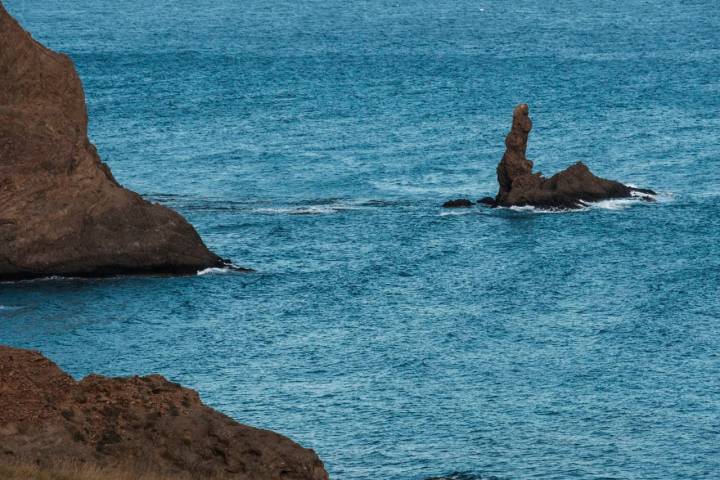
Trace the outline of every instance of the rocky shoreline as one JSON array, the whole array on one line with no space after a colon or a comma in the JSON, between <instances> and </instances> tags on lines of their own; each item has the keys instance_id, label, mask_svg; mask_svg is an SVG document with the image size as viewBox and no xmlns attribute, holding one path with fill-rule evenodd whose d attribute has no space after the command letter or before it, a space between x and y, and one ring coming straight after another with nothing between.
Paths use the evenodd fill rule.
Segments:
<instances>
[{"instance_id":1,"label":"rocky shoreline","mask_svg":"<svg viewBox=\"0 0 720 480\"><path fill-rule=\"evenodd\" d=\"M243 425L203 404L197 393L156 375L142 377L110 378L92 374L78 382L38 352L0 346L0 465L32 465L47 469L69 464L124 471L136 469L148 474L163 476L188 475L194 478L216 478L252 480L328 480L328 475L316 453L276 433Z\"/></svg>"}]
</instances>

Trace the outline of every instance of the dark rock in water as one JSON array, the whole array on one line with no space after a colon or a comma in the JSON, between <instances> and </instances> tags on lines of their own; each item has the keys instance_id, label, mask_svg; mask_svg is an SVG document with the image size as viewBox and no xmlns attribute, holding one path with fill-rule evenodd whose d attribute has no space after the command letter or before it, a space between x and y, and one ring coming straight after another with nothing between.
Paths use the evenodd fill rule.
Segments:
<instances>
[{"instance_id":1,"label":"dark rock in water","mask_svg":"<svg viewBox=\"0 0 720 480\"><path fill-rule=\"evenodd\" d=\"M635 192L641 194L654 196L658 194L654 191L650 189L641 188L631 187L633 192Z\"/></svg>"},{"instance_id":2,"label":"dark rock in water","mask_svg":"<svg viewBox=\"0 0 720 480\"><path fill-rule=\"evenodd\" d=\"M137 469L145 473L171 478L216 478L244 480L329 480L323 464L315 453L276 433L243 425L203 404L196 392L171 382L158 375L143 377L113 378L91 375L78 382L39 353L0 346L0 466L7 464L37 465L49 469L66 464L79 464L122 471Z\"/></svg>"},{"instance_id":3,"label":"dark rock in water","mask_svg":"<svg viewBox=\"0 0 720 480\"><path fill-rule=\"evenodd\" d=\"M494 198L492 197L484 197L480 199L479 199L477 203L479 204L483 204L489 206L494 207L496 206L496 202Z\"/></svg>"},{"instance_id":4,"label":"dark rock in water","mask_svg":"<svg viewBox=\"0 0 720 480\"><path fill-rule=\"evenodd\" d=\"M0 281L56 275L75 276L103 276L121 274L188 274L209 267L222 266L222 259L208 250L192 226L176 212L162 206L150 203L118 184L87 137L87 113L82 85L71 60L66 56L49 50L31 38L7 12L0 2Z\"/></svg>"},{"instance_id":5,"label":"dark rock in water","mask_svg":"<svg viewBox=\"0 0 720 480\"><path fill-rule=\"evenodd\" d=\"M256 272L256 270L249 268L243 267L236 265L229 259L221 259L218 265L211 268L216 268L225 269L234 272L238 272L249 273Z\"/></svg>"},{"instance_id":6,"label":"dark rock in water","mask_svg":"<svg viewBox=\"0 0 720 480\"><path fill-rule=\"evenodd\" d=\"M650 189L638 188L632 187L633 196L641 200L650 202L655 201L656 192Z\"/></svg>"},{"instance_id":7,"label":"dark rock in water","mask_svg":"<svg viewBox=\"0 0 720 480\"><path fill-rule=\"evenodd\" d=\"M442 206L444 208L469 208L473 206L473 202L467 199L456 199L445 202Z\"/></svg>"},{"instance_id":8,"label":"dark rock in water","mask_svg":"<svg viewBox=\"0 0 720 480\"><path fill-rule=\"evenodd\" d=\"M598 177L591 173L587 166L579 162L549 178L544 177L541 173L532 173L533 163L525 157L529 133L532 128L532 122L529 116L529 108L527 104L521 104L516 107L513 113L512 129L506 138L506 151L497 168L497 176L499 184L499 190L494 203L499 206L522 206L526 205L551 209L569 209L582 207L584 203L607 199L632 197L633 191L649 195L655 195L652 190L630 187L619 182Z\"/></svg>"}]
</instances>

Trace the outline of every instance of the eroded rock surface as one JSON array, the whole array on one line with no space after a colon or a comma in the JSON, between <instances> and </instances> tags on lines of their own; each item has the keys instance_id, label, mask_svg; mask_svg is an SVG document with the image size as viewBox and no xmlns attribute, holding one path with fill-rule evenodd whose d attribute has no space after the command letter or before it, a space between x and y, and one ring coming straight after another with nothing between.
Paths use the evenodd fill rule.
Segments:
<instances>
[{"instance_id":1,"label":"eroded rock surface","mask_svg":"<svg viewBox=\"0 0 720 480\"><path fill-rule=\"evenodd\" d=\"M526 158L526 152L529 134L532 128L532 122L529 116L529 108L527 104L520 104L514 109L512 127L505 141L507 150L497 168L499 190L494 203L499 206L522 206L529 205L542 208L579 208L585 203L607 199L631 197L635 193L647 196L655 194L651 190L634 188L616 181L604 179L594 175L585 164L579 162L549 178L544 177L540 172L532 173L533 162Z\"/></svg>"},{"instance_id":2,"label":"eroded rock surface","mask_svg":"<svg viewBox=\"0 0 720 480\"><path fill-rule=\"evenodd\" d=\"M0 280L30 278L52 275L97 276L132 273L191 273L204 268L223 265L223 261L206 247L192 226L181 216L168 208L150 203L118 184L87 137L87 113L82 85L72 62L67 56L51 51L32 39L8 13L0 1Z\"/></svg>"},{"instance_id":3,"label":"eroded rock surface","mask_svg":"<svg viewBox=\"0 0 720 480\"><path fill-rule=\"evenodd\" d=\"M101 467L134 468L168 476L186 474L198 479L218 477L248 480L327 480L328 476L317 454L276 433L242 425L203 404L196 392L170 382L158 375L112 379L92 374L78 383L40 353L0 346L0 462L36 463L44 467L51 467L57 462L83 462Z\"/></svg>"}]
</instances>

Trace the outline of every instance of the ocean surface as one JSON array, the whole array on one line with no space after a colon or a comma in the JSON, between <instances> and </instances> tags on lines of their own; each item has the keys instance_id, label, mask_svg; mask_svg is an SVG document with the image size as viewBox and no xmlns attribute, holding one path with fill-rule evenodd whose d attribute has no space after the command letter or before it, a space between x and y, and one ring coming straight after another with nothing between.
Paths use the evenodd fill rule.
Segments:
<instances>
[{"instance_id":1,"label":"ocean surface","mask_svg":"<svg viewBox=\"0 0 720 480\"><path fill-rule=\"evenodd\" d=\"M720 479L720 5L716 0L506 1L172 0L3 0L6 6L42 43L72 56L85 83L92 140L120 183L187 216L213 250L258 273L211 272L184 278L53 279L0 285L0 343L39 349L78 378L92 372L113 375L160 373L200 391L204 401L243 422L275 430L317 451L335 480L508 479ZM659 191L658 202L613 201L566 213L480 208L444 212L439 206L450 198L495 195L495 164L501 159L514 105L529 102L535 125L527 154L546 175L582 159L599 175Z\"/></svg>"}]
</instances>

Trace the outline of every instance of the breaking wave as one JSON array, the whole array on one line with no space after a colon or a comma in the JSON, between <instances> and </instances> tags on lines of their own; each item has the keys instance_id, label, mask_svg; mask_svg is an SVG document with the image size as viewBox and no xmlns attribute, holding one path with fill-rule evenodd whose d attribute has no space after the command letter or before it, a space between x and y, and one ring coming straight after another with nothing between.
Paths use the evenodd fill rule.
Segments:
<instances>
[{"instance_id":1,"label":"breaking wave","mask_svg":"<svg viewBox=\"0 0 720 480\"><path fill-rule=\"evenodd\" d=\"M222 275L234 273L251 273L255 270L244 267L239 266L234 264L229 261L223 261L223 266L219 267L212 267L206 268L197 272L197 276L218 275Z\"/></svg>"},{"instance_id":2,"label":"breaking wave","mask_svg":"<svg viewBox=\"0 0 720 480\"><path fill-rule=\"evenodd\" d=\"M532 206L524 206L500 207L500 209L509 210L517 212L525 212L541 214L556 214L584 212L594 210L608 210L612 211L623 210L634 206L668 202L672 199L672 194L666 193L653 195L646 193L633 191L631 197L603 200L592 202L581 202L582 206L576 209L545 209Z\"/></svg>"},{"instance_id":3,"label":"breaking wave","mask_svg":"<svg viewBox=\"0 0 720 480\"><path fill-rule=\"evenodd\" d=\"M212 267L208 268L198 271L197 274L198 276L215 275L234 273L237 271L229 267Z\"/></svg>"}]
</instances>

